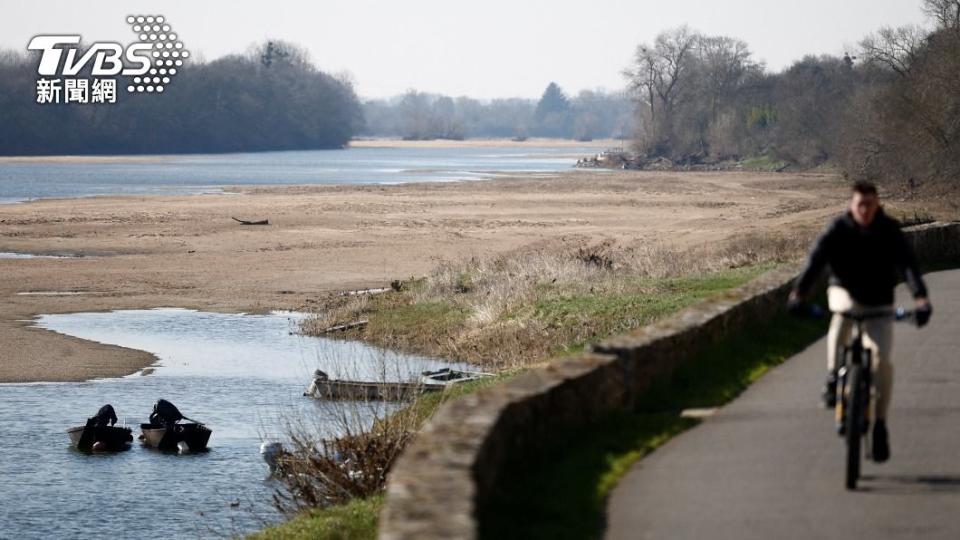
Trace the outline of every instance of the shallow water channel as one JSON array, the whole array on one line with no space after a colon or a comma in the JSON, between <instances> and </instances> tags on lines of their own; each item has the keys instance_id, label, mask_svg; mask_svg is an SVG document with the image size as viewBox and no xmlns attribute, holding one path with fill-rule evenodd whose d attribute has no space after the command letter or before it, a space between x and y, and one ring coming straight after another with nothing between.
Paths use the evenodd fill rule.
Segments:
<instances>
[{"instance_id":1,"label":"shallow water channel","mask_svg":"<svg viewBox=\"0 0 960 540\"><path fill-rule=\"evenodd\" d=\"M130 156L62 160L34 159L0 162L0 204L43 198L80 197L103 195L162 195L216 193L228 185L352 184L426 182L492 178L500 174L554 173L571 169L579 157L595 154L604 148L594 143L585 143L581 146L568 147L525 145L491 148L479 147L429 148L353 148L338 150L323 150L192 155Z\"/></svg>"},{"instance_id":2,"label":"shallow water channel","mask_svg":"<svg viewBox=\"0 0 960 540\"><path fill-rule=\"evenodd\" d=\"M74 255L51 255L35 254L15 252L0 252L0 259L35 259L39 258L43 259L50 258L67 258L74 257Z\"/></svg>"},{"instance_id":3,"label":"shallow water channel","mask_svg":"<svg viewBox=\"0 0 960 540\"><path fill-rule=\"evenodd\" d=\"M336 434L342 414L357 412L368 421L373 418L372 406L361 404L328 405L301 396L314 369L321 368L333 377L398 381L424 370L448 365L429 359L383 352L360 343L305 337L295 333L301 314L282 313L260 316L207 313L178 308L40 316L36 326L85 339L149 351L160 359L152 374L85 382L0 385L0 444L4 450L0 465L0 538L56 538L79 537L135 538L228 537L254 530L280 518L270 505L270 495L276 487L258 453L261 439L283 436L277 420L301 418L330 434ZM106 402L114 405L121 422L133 427L135 438L155 402L160 397L170 400L187 416L206 423L213 430L209 452L181 455L159 453L141 446L136 440L129 451L113 454L91 455L71 450L65 429L82 423Z\"/></svg>"}]
</instances>

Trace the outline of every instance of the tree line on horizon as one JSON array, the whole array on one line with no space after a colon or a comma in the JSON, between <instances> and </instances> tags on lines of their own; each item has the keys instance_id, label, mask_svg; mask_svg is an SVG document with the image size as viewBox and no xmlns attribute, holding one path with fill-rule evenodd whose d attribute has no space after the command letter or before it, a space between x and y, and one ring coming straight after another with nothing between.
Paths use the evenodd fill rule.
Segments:
<instances>
[{"instance_id":1,"label":"tree line on horizon","mask_svg":"<svg viewBox=\"0 0 960 540\"><path fill-rule=\"evenodd\" d=\"M161 94L127 94L125 78L118 78L116 104L37 104L37 56L0 50L0 155L111 154L205 153L226 152L338 148L346 146L363 122L361 106L351 83L318 70L309 60L305 51L287 42L269 41L251 48L246 54L229 55L206 63L193 59L181 68L181 72ZM87 69L77 77L92 79Z\"/></svg>"},{"instance_id":2,"label":"tree line on horizon","mask_svg":"<svg viewBox=\"0 0 960 540\"><path fill-rule=\"evenodd\" d=\"M913 188L928 183L957 182L960 166L960 0L922 0L922 8L932 22L932 28L913 26L883 28L861 40L858 50L839 56L807 56L778 73L769 73L740 39L723 36L709 36L681 27L661 33L652 43L638 46L632 63L624 73L637 104L634 148L643 160L666 158L679 165L758 157L808 168L826 164L838 165L848 177Z\"/></svg>"},{"instance_id":3,"label":"tree line on horizon","mask_svg":"<svg viewBox=\"0 0 960 540\"><path fill-rule=\"evenodd\" d=\"M303 48L281 41L267 41L242 54L230 55L208 62L192 60L161 95L126 94L124 77L117 80L118 103L90 105L40 104L36 103L37 55L11 51L0 51L0 155L113 154L199 153L342 148L356 135L406 138L410 140L508 137L522 140L531 136L591 140L597 138L632 138L633 104L627 93L584 90L570 99L556 83L549 84L540 100L517 98L480 100L464 96L455 98L411 90L395 98L360 101L347 77L334 77L315 68ZM88 68L77 77L91 78Z\"/></svg>"},{"instance_id":4,"label":"tree line on horizon","mask_svg":"<svg viewBox=\"0 0 960 540\"><path fill-rule=\"evenodd\" d=\"M629 95L623 91L583 90L571 99L556 82L550 82L539 100L522 98L509 98L484 101L464 96L454 97L417 91L412 89L401 95L385 99L371 99L363 103L365 125L360 134L369 136L396 137L411 140L450 139L459 140L474 137L506 137L523 140L529 137L563 138L585 141L604 138L630 139L633 135L634 105Z\"/></svg>"}]
</instances>

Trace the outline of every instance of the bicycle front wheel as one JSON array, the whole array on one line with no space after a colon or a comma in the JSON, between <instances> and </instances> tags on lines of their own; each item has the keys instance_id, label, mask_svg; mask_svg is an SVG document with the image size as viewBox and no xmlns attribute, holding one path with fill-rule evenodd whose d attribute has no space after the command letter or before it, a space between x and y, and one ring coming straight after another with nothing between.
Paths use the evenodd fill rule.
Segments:
<instances>
[{"instance_id":1,"label":"bicycle front wheel","mask_svg":"<svg viewBox=\"0 0 960 540\"><path fill-rule=\"evenodd\" d=\"M860 473L862 432L864 409L864 399L863 368L859 365L851 365L847 374L846 415L845 433L847 454L846 458L846 470L845 485L848 490L856 489Z\"/></svg>"}]
</instances>

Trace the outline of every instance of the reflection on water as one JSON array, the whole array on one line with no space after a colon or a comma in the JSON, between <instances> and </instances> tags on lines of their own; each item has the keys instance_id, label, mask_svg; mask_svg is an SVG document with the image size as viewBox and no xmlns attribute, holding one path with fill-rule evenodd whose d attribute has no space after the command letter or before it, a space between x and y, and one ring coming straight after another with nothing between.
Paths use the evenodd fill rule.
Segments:
<instances>
[{"instance_id":1,"label":"reflection on water","mask_svg":"<svg viewBox=\"0 0 960 540\"><path fill-rule=\"evenodd\" d=\"M314 402L301 395L314 368L319 367L335 376L405 378L407 374L442 365L424 358L382 353L361 344L304 337L292 333L301 314L255 316L203 313L181 308L42 316L37 325L73 336L150 351L160 357L154 375L60 384L0 385L0 444L4 449L0 467L0 522L6 527L0 535L21 538L107 537L203 537L241 534L279 518L268 502L275 485L266 478L266 468L258 454L261 437L278 437L278 419L303 417L334 434L343 410ZM89 456L69 449L66 427L80 424L106 402L113 403L121 422L135 427L149 415L153 402L162 397L172 401L184 414L208 424L213 430L209 452L182 456L162 454L135 444L129 452ZM372 418L372 412L360 405L360 414Z\"/></svg>"}]
</instances>

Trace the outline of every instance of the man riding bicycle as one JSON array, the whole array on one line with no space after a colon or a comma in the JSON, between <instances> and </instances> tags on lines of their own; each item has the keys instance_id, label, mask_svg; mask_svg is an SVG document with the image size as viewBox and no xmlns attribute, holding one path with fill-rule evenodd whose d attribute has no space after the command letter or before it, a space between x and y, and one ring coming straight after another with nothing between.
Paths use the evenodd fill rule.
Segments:
<instances>
[{"instance_id":1,"label":"man riding bicycle","mask_svg":"<svg viewBox=\"0 0 960 540\"><path fill-rule=\"evenodd\" d=\"M823 394L824 406L831 408L835 406L837 378L836 366L838 346L848 344L854 322L843 317L840 313L891 309L894 301L894 289L898 281L898 274L903 276L915 299L917 325L926 325L932 312L925 285L917 266L913 251L900 229L900 223L887 216L881 207L876 186L867 182L857 182L852 187L852 195L848 211L832 222L814 244L803 271L790 294L790 309L796 309L809 294L824 267L829 265L831 274L827 293L829 309L834 313L828 333L827 355L828 375ZM893 368L890 360L892 349L892 320L888 318L874 318L864 322L865 346L872 350L878 394L873 434L873 459L878 462L886 461L890 454L886 422L893 382Z\"/></svg>"}]
</instances>

